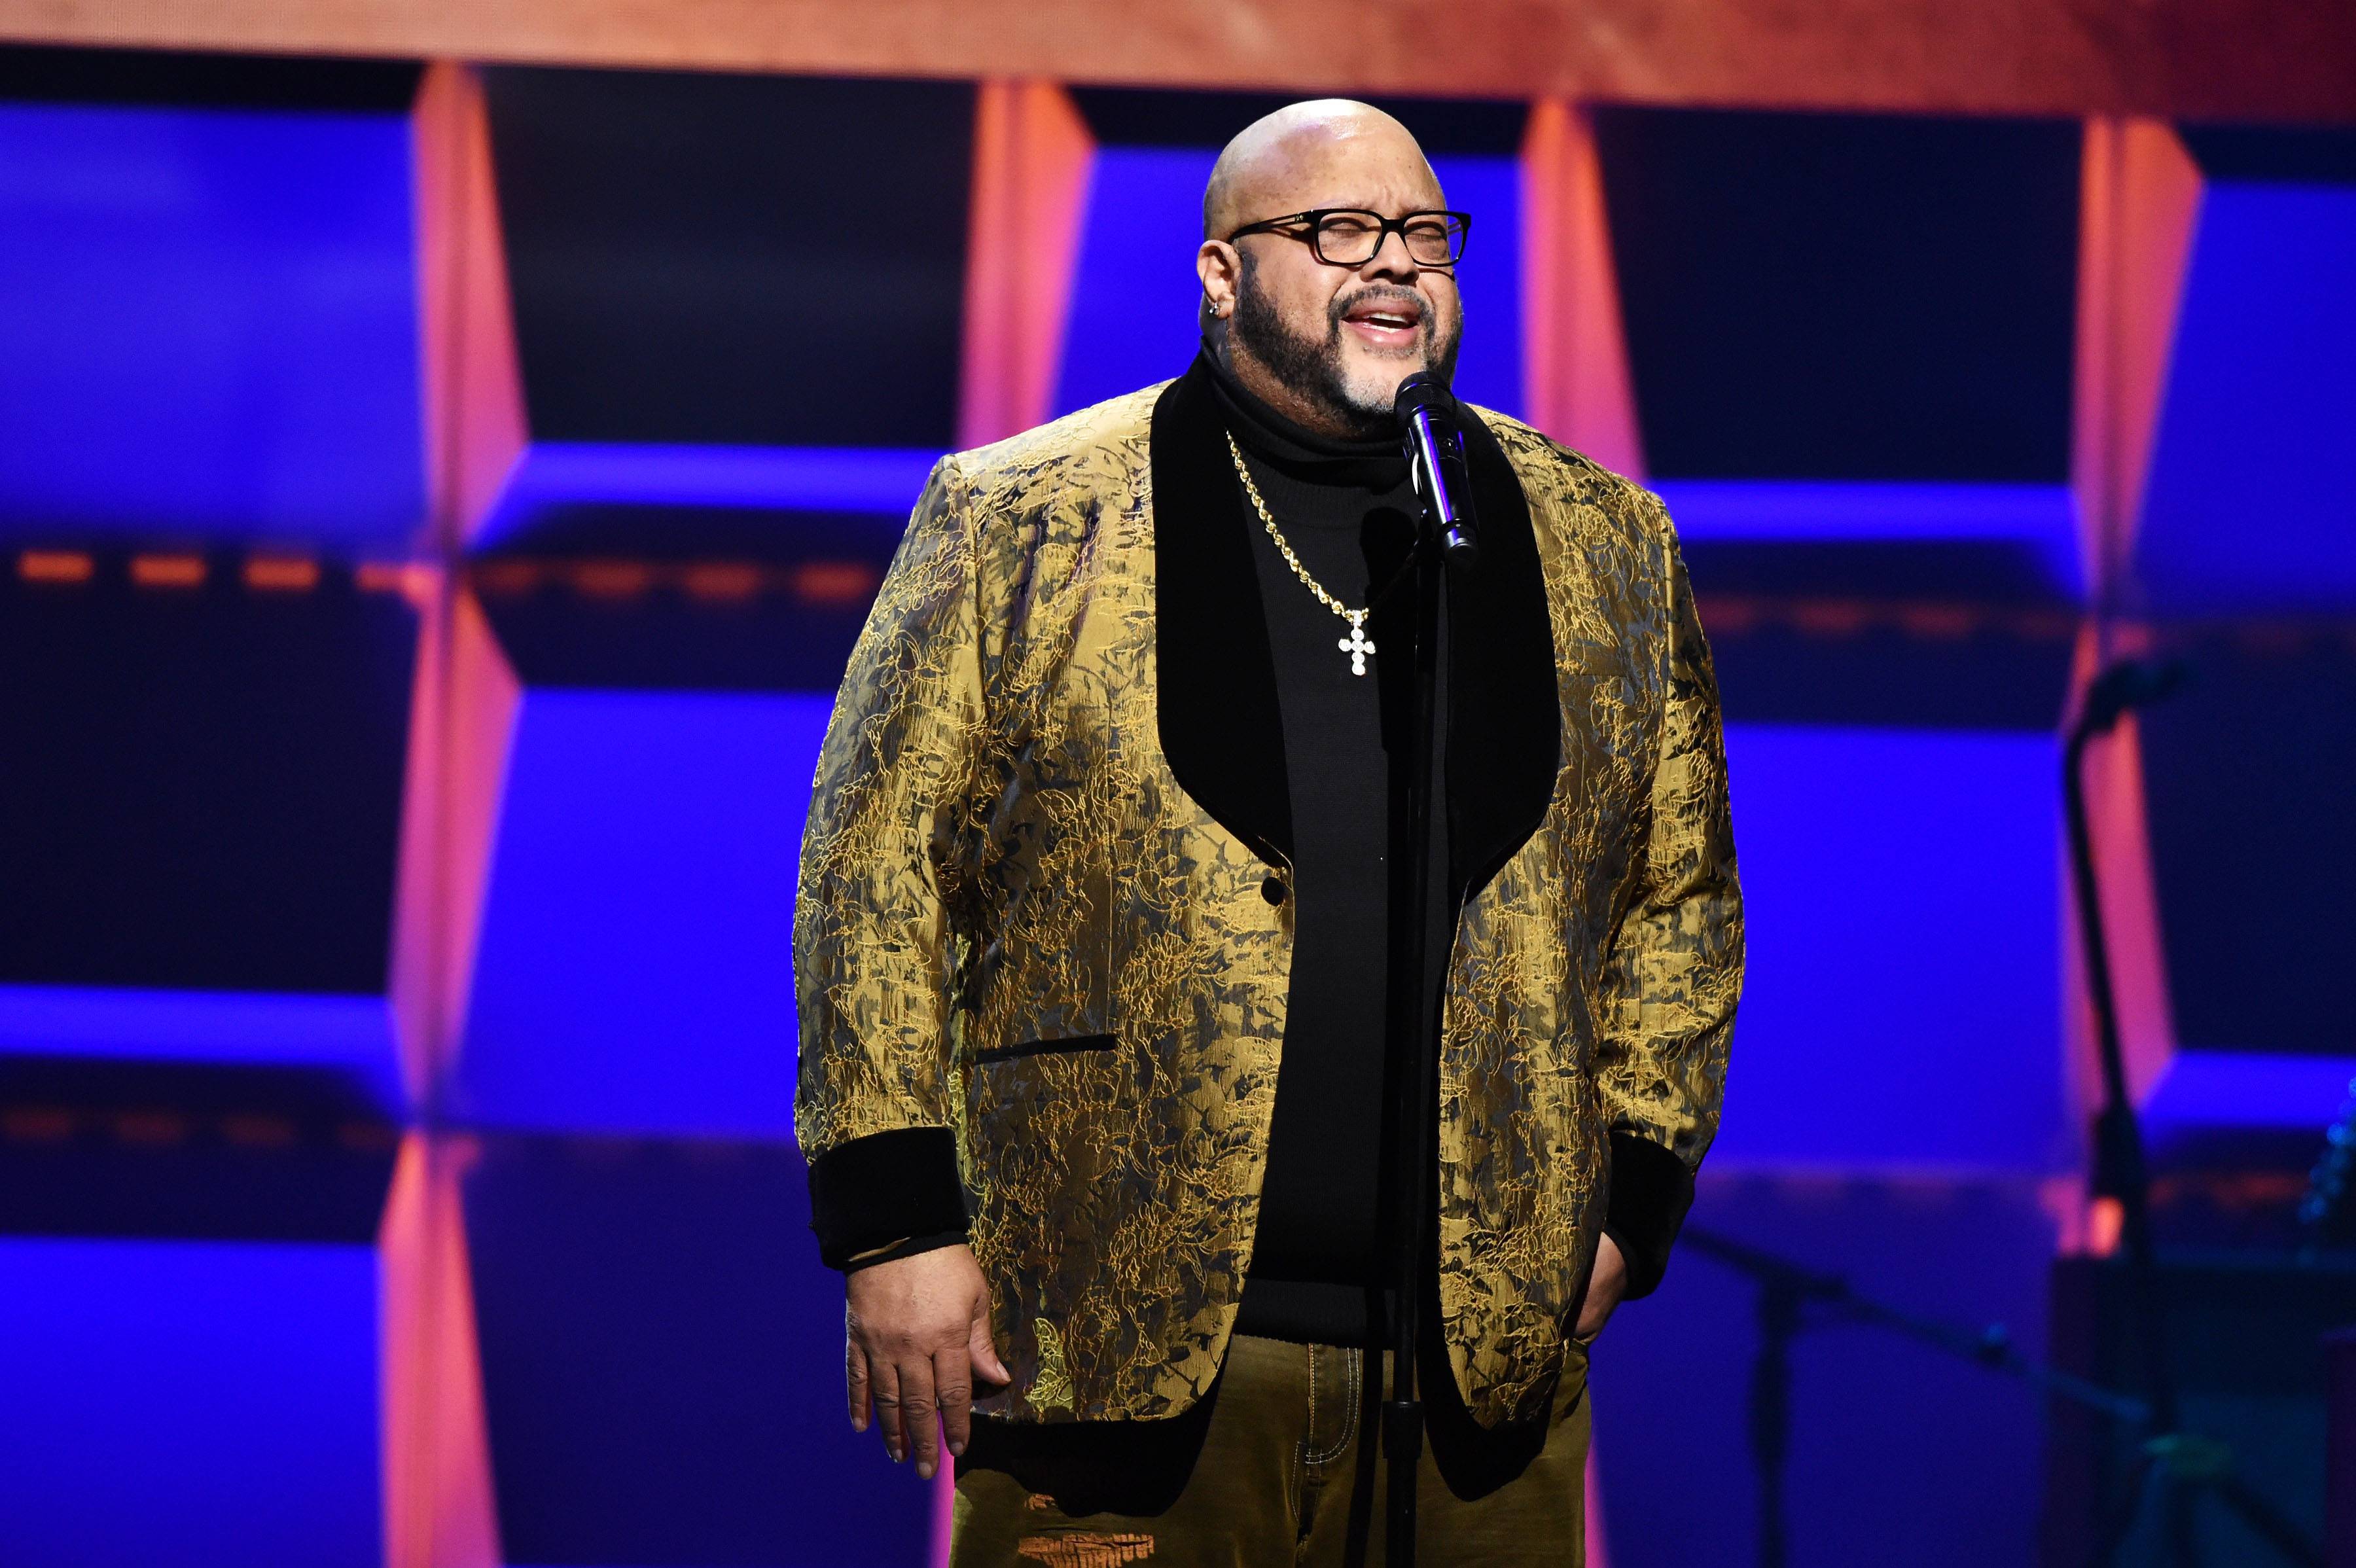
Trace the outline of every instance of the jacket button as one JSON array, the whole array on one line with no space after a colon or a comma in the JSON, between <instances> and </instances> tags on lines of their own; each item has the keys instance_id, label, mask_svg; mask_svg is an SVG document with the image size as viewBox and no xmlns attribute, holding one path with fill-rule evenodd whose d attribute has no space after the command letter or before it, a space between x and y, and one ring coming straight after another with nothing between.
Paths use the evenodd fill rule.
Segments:
<instances>
[{"instance_id":1,"label":"jacket button","mask_svg":"<svg viewBox=\"0 0 2356 1568\"><path fill-rule=\"evenodd\" d=\"M1265 901L1271 906L1280 906L1288 896L1288 890L1283 879L1270 875L1263 880L1260 891Z\"/></svg>"}]
</instances>

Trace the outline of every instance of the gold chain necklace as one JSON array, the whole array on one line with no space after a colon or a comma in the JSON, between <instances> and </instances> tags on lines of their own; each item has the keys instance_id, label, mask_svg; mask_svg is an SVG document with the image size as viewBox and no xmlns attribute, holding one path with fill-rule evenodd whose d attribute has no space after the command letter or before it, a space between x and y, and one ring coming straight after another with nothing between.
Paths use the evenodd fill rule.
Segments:
<instances>
[{"instance_id":1,"label":"gold chain necklace","mask_svg":"<svg viewBox=\"0 0 2356 1568\"><path fill-rule=\"evenodd\" d=\"M1226 435L1235 467L1246 493L1285 563L1295 575L1323 605L1347 622L1351 628L1349 637L1337 639L1337 647L1350 658L1352 674L1362 677L1366 671L1366 657L1376 651L1376 644L1365 636L1364 624L1369 608L1351 609L1318 582L1306 568L1281 532L1256 485L1232 433Z\"/></svg>"}]
</instances>

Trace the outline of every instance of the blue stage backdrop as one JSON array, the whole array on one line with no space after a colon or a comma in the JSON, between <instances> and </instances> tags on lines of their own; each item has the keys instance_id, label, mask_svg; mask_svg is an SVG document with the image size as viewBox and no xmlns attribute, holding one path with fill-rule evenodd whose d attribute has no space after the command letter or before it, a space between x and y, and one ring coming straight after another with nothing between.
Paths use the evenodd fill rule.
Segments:
<instances>
[{"instance_id":1,"label":"blue stage backdrop","mask_svg":"<svg viewBox=\"0 0 2356 1568\"><path fill-rule=\"evenodd\" d=\"M791 1128L793 865L834 684L916 489L995 368L972 364L977 124L1006 85L74 56L73 92L37 91L46 55L9 51L0 128L0 1561L155 1568L229 1563L914 1568L928 1552L936 1498L841 1420L840 1282L817 1263ZM1753 946L1725 1115L1691 1223L1854 1279L1899 1307L2044 1346L2048 1266L2087 1241L2059 795L2060 733L2087 627L2196 658L2203 683L2142 728L2140 810L2178 1054L2155 1091L2179 1196L2266 1226L2354 1069L2346 884L2356 875L2356 542L2343 433L2356 425L2356 166L2344 137L2198 130L2173 140L2197 188L2124 575L2096 569L2077 474L2085 137L2076 123L1623 109L1591 117L1644 475L1677 516L1719 671ZM2043 1499L2042 1412L2016 1384L1854 1326L1804 1335L1794 1360L1794 1562L1964 1568L2033 1561ZM1195 350L1200 187L1221 142L1273 98L1086 89L1058 98L1084 146L1062 308L1029 341L1039 418L1180 373ZM1747 1562L1758 1522L1744 1420L1755 1302L1747 1282L1690 1247L1597 1349L1597 1470L1614 1568ZM1525 105L1402 102L1453 202L1473 210L1462 392L1533 418L1530 241L1550 219L1524 179ZM475 321L510 326L466 378L427 351L448 274L421 254L452 146L487 180ZM456 517L428 448L479 438L509 372L524 430L477 513Z\"/></svg>"}]
</instances>

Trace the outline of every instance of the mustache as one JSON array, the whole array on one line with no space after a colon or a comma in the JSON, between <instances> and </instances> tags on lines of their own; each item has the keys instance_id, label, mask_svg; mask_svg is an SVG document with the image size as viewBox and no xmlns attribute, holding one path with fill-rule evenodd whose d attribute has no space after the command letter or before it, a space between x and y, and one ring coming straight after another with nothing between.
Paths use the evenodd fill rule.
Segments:
<instances>
[{"instance_id":1,"label":"mustache","mask_svg":"<svg viewBox=\"0 0 2356 1568\"><path fill-rule=\"evenodd\" d=\"M1329 327L1335 334L1349 314L1364 306L1391 306L1413 311L1419 335L1429 338L1434 328L1435 311L1430 301L1415 290L1402 285L1376 284L1368 285L1336 297L1329 306Z\"/></svg>"}]
</instances>

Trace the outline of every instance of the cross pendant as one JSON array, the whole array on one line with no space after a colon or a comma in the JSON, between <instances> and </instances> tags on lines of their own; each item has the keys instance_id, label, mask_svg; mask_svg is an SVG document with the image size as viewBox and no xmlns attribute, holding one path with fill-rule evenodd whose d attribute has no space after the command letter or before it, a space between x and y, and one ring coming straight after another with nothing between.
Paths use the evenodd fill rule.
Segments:
<instances>
[{"instance_id":1,"label":"cross pendant","mask_svg":"<svg viewBox=\"0 0 2356 1568\"><path fill-rule=\"evenodd\" d=\"M1362 677L1366 671L1366 656L1376 651L1376 644L1365 638L1363 624L1363 611L1351 617L1351 632L1349 637L1337 641L1337 647L1350 656L1352 674Z\"/></svg>"}]
</instances>

